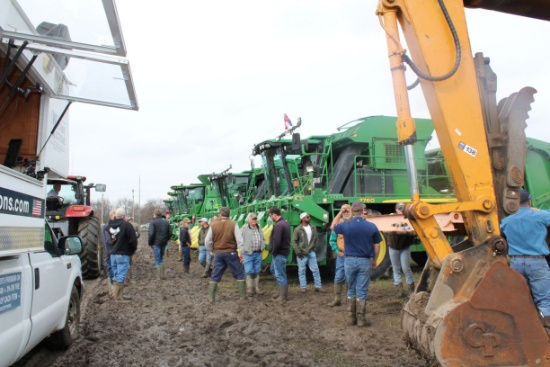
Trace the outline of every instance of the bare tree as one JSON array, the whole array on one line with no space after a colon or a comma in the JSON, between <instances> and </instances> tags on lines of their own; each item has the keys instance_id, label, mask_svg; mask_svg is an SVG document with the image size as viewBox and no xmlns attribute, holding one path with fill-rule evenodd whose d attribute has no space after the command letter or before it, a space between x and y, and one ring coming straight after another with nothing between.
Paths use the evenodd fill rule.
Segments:
<instances>
[{"instance_id":1,"label":"bare tree","mask_svg":"<svg viewBox=\"0 0 550 367\"><path fill-rule=\"evenodd\" d=\"M156 199L149 199L141 209L141 220L144 224L145 223L150 221L153 215L154 210L158 208L159 208L164 211L166 210L166 206L162 198L158 198Z\"/></svg>"},{"instance_id":2,"label":"bare tree","mask_svg":"<svg viewBox=\"0 0 550 367\"><path fill-rule=\"evenodd\" d=\"M101 223L107 223L109 219L109 213L114 207L113 205L108 198L105 198L101 199L101 198L97 200L92 200L91 204L94 209L94 214L99 218Z\"/></svg>"}]
</instances>

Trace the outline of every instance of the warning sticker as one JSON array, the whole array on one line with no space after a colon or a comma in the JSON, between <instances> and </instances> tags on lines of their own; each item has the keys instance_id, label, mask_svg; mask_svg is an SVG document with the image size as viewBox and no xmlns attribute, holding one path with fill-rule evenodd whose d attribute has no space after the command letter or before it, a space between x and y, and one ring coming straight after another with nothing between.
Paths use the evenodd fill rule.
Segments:
<instances>
[{"instance_id":1,"label":"warning sticker","mask_svg":"<svg viewBox=\"0 0 550 367\"><path fill-rule=\"evenodd\" d=\"M460 142L457 147L473 157L475 157L477 153L477 150L468 145L463 143L464 142Z\"/></svg>"}]
</instances>

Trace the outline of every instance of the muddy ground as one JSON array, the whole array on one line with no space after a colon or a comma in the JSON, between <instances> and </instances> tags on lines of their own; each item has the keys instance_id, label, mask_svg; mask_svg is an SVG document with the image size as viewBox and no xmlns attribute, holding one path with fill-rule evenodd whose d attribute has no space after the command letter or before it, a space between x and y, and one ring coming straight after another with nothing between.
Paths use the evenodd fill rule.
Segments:
<instances>
[{"instance_id":1,"label":"muddy ground","mask_svg":"<svg viewBox=\"0 0 550 367\"><path fill-rule=\"evenodd\" d=\"M371 283L367 303L367 317L373 325L366 328L345 326L346 312L345 306L331 308L326 305L333 299L331 278L323 279L323 286L328 293L314 293L308 271L309 287L307 293L300 293L296 271L289 268L289 300L284 306L274 302L271 296L276 290L276 284L268 270L261 275L260 287L266 294L249 301L239 301L235 281L228 270L219 286L216 303L212 306L207 299L207 279L200 278L203 268L196 262L196 252L192 256L191 274L185 276L175 245L171 244L166 263L166 281L156 280L152 252L146 244L146 233L142 232L133 270L132 283L124 291L134 299L131 304L116 303L107 296L107 284L105 278L86 282L85 296L81 306L81 337L65 352L52 352L40 345L15 366L21 367L52 366L208 366L216 367L241 366L426 366L426 362L403 344L399 323L402 301L394 298L394 290L389 280L379 280Z\"/></svg>"}]
</instances>

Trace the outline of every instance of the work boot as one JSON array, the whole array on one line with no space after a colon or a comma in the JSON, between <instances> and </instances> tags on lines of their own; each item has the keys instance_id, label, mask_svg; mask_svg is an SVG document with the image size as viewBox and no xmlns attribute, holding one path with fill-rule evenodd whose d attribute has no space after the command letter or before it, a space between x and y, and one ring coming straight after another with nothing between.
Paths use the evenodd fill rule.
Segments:
<instances>
[{"instance_id":1,"label":"work boot","mask_svg":"<svg viewBox=\"0 0 550 367\"><path fill-rule=\"evenodd\" d=\"M334 284L334 300L330 303L327 305L330 307L340 306L341 304L341 299L343 288L343 282L337 282L335 283Z\"/></svg>"},{"instance_id":2,"label":"work boot","mask_svg":"<svg viewBox=\"0 0 550 367\"><path fill-rule=\"evenodd\" d=\"M396 298L400 298L404 297L404 294L403 283L398 284L393 286L396 287Z\"/></svg>"},{"instance_id":3,"label":"work boot","mask_svg":"<svg viewBox=\"0 0 550 367\"><path fill-rule=\"evenodd\" d=\"M165 267L164 263L159 266L159 276L161 280L164 280L165 278Z\"/></svg>"},{"instance_id":4,"label":"work boot","mask_svg":"<svg viewBox=\"0 0 550 367\"><path fill-rule=\"evenodd\" d=\"M251 276L252 275L246 275L246 293L248 297L252 297L254 296L254 292L255 290L253 281L254 281Z\"/></svg>"},{"instance_id":5,"label":"work boot","mask_svg":"<svg viewBox=\"0 0 550 367\"><path fill-rule=\"evenodd\" d=\"M185 274L189 274L189 272L190 266L188 265L183 265L184 271Z\"/></svg>"},{"instance_id":6,"label":"work boot","mask_svg":"<svg viewBox=\"0 0 550 367\"><path fill-rule=\"evenodd\" d=\"M161 271L160 266L155 266L157 279L159 280L163 279L161 277Z\"/></svg>"},{"instance_id":7,"label":"work boot","mask_svg":"<svg viewBox=\"0 0 550 367\"><path fill-rule=\"evenodd\" d=\"M132 282L131 277L132 279L132 270L131 270L132 268L130 267L127 272L126 279L125 277L125 282L123 282L127 285L131 284Z\"/></svg>"},{"instance_id":8,"label":"work boot","mask_svg":"<svg viewBox=\"0 0 550 367\"><path fill-rule=\"evenodd\" d=\"M415 286L414 282L412 283L407 285L408 287L409 293L410 295L414 294L415 290Z\"/></svg>"},{"instance_id":9,"label":"work boot","mask_svg":"<svg viewBox=\"0 0 550 367\"><path fill-rule=\"evenodd\" d=\"M357 326L359 327L363 327L370 326L370 322L366 320L366 300L361 300L357 299L356 301L357 315Z\"/></svg>"},{"instance_id":10,"label":"work boot","mask_svg":"<svg viewBox=\"0 0 550 367\"><path fill-rule=\"evenodd\" d=\"M357 324L356 305L356 298L354 297L348 297L347 299L348 313L348 325L352 326Z\"/></svg>"},{"instance_id":11,"label":"work boot","mask_svg":"<svg viewBox=\"0 0 550 367\"><path fill-rule=\"evenodd\" d=\"M246 299L247 293L247 285L245 282L245 280L237 280L237 285L239 293L239 298L242 299Z\"/></svg>"},{"instance_id":12,"label":"work boot","mask_svg":"<svg viewBox=\"0 0 550 367\"><path fill-rule=\"evenodd\" d=\"M131 297L123 295L124 283L115 282L115 301L121 303L127 303L131 301L132 299Z\"/></svg>"},{"instance_id":13,"label":"work boot","mask_svg":"<svg viewBox=\"0 0 550 367\"><path fill-rule=\"evenodd\" d=\"M202 273L201 278L205 278L209 277L210 268L211 264L211 262L208 262L205 264L205 268L203 274Z\"/></svg>"},{"instance_id":14,"label":"work boot","mask_svg":"<svg viewBox=\"0 0 550 367\"><path fill-rule=\"evenodd\" d=\"M254 290L256 295L263 295L264 293L259 291L259 274L255 275L253 279L252 278Z\"/></svg>"},{"instance_id":15,"label":"work boot","mask_svg":"<svg viewBox=\"0 0 550 367\"><path fill-rule=\"evenodd\" d=\"M316 288L315 287L314 292L323 293L327 293L325 289L321 288Z\"/></svg>"},{"instance_id":16,"label":"work boot","mask_svg":"<svg viewBox=\"0 0 550 367\"><path fill-rule=\"evenodd\" d=\"M204 262L200 262L200 264L204 269L206 267L206 263Z\"/></svg>"},{"instance_id":17,"label":"work boot","mask_svg":"<svg viewBox=\"0 0 550 367\"><path fill-rule=\"evenodd\" d=\"M210 282L208 288L208 298L210 303L214 303L217 290L218 284L217 282Z\"/></svg>"}]
</instances>

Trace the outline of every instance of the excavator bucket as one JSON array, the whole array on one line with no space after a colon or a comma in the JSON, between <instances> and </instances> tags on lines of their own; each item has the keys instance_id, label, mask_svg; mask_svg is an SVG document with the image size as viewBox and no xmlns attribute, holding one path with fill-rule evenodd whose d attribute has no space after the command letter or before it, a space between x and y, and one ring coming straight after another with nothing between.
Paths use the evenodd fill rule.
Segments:
<instances>
[{"instance_id":1,"label":"excavator bucket","mask_svg":"<svg viewBox=\"0 0 550 367\"><path fill-rule=\"evenodd\" d=\"M501 255L496 254L490 249L494 247L488 242L447 256L440 269L436 269L433 264L427 263L415 292L410 298L403 309L401 321L407 343L426 358L443 366L550 366L550 348L549 339L533 301L527 284L522 276L507 265L505 254Z\"/></svg>"}]
</instances>

